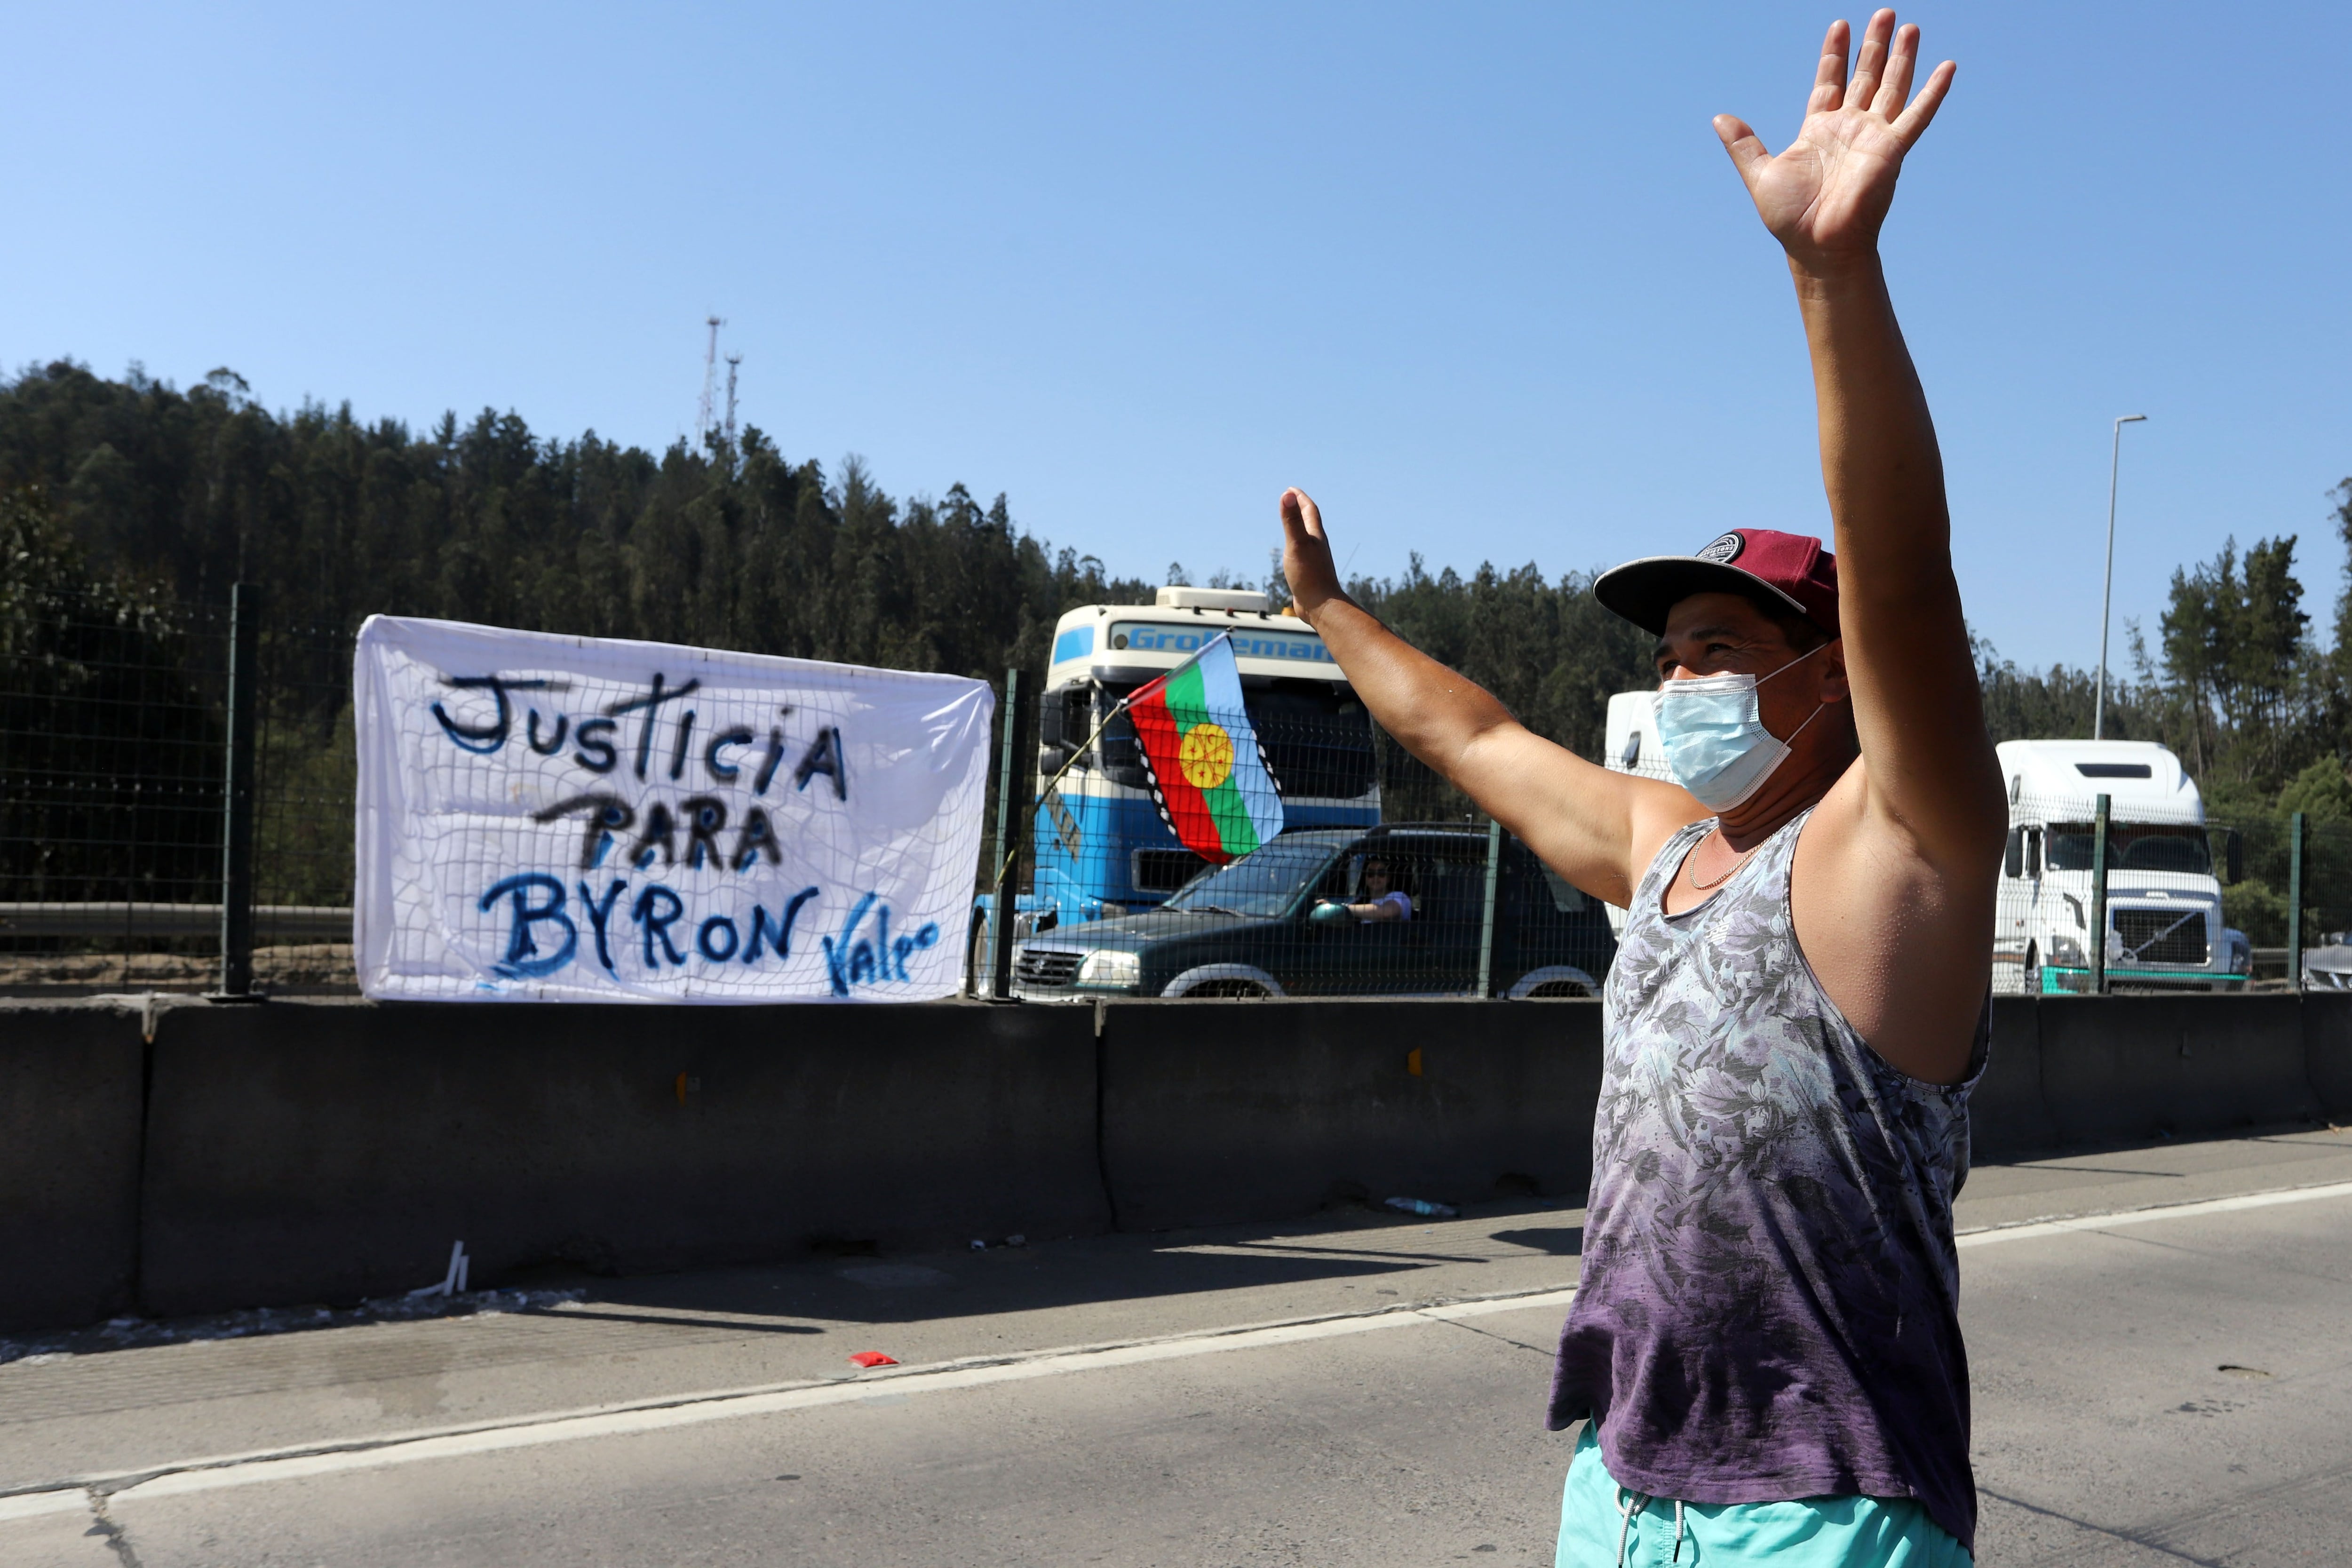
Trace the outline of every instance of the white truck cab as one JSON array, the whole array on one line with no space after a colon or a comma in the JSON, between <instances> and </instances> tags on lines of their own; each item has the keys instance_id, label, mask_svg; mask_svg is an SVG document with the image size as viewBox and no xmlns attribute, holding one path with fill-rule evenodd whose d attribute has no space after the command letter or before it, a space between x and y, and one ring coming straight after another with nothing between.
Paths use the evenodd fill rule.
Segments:
<instances>
[{"instance_id":1,"label":"white truck cab","mask_svg":"<svg viewBox=\"0 0 2352 1568\"><path fill-rule=\"evenodd\" d=\"M2105 952L2111 991L2242 990L2251 973L2251 945L2243 933L2223 926L2221 890L2199 790L2170 752L2156 742L2054 741L2004 742L1996 748L2010 802L2011 826L1998 889L1993 986L1997 993L2053 994L2090 990L2094 823L2098 795L2110 800ZM1653 690L1613 694L1607 711L1604 762L1609 770L1668 780L1655 727ZM1626 911L1610 905L1612 926L1622 939Z\"/></svg>"},{"instance_id":2,"label":"white truck cab","mask_svg":"<svg viewBox=\"0 0 2352 1568\"><path fill-rule=\"evenodd\" d=\"M2004 742L1996 748L2008 793L2011 823L1999 886L1996 920L1995 990L2052 994L2090 989L2095 797L2109 796L2105 929L2101 934L2111 991L2212 991L2242 989L2251 970L2251 947L2243 933L2226 929L2199 788L2169 750L2152 742L2042 740Z\"/></svg>"},{"instance_id":3,"label":"white truck cab","mask_svg":"<svg viewBox=\"0 0 2352 1568\"><path fill-rule=\"evenodd\" d=\"M1665 766L1655 724L1655 689L1644 689L1613 694L1609 700L1604 731L1604 764L1608 769L1673 783L1671 772ZM1627 918L1626 910L1612 904L1605 906L1613 934L1622 940Z\"/></svg>"}]
</instances>

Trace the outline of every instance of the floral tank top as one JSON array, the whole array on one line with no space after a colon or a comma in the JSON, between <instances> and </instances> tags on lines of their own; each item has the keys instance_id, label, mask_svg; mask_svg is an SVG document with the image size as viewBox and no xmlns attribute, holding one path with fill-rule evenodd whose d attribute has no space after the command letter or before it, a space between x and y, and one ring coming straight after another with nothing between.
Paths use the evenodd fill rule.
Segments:
<instances>
[{"instance_id":1,"label":"floral tank top","mask_svg":"<svg viewBox=\"0 0 2352 1568\"><path fill-rule=\"evenodd\" d=\"M1610 1472L1629 1490L1695 1503L1740 1503L1839 1495L1911 1498L1971 1551L1975 1521L1967 1363L1957 1318L1958 1269L1950 1208L1969 1164L1968 1094L1986 1060L1989 1004L1963 1083L1947 1088L1913 1080L1878 1058L1827 998L1799 948L1790 911L1790 862L1809 811L1772 835L1706 903L1669 918L1661 899L1685 857L1715 823L1693 823L1668 841L1640 882L1604 994L1604 1065L1580 1286L1561 1334L1549 1418L1555 1431L1590 1416Z\"/></svg>"}]
</instances>

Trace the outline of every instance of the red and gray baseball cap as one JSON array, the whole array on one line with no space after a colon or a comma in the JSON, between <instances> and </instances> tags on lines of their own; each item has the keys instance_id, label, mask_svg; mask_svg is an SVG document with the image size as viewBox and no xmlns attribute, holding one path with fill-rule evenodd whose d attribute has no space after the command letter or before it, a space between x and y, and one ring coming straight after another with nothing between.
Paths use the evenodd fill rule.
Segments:
<instances>
[{"instance_id":1,"label":"red and gray baseball cap","mask_svg":"<svg viewBox=\"0 0 2352 1568\"><path fill-rule=\"evenodd\" d=\"M1654 635L1663 635L1669 611L1675 603L1700 592L1730 592L1776 601L1807 616L1829 637L1840 636L1835 558L1817 538L1759 529L1740 529L1723 533L1692 554L1649 557L1625 563L1599 575L1592 588L1601 604Z\"/></svg>"}]
</instances>

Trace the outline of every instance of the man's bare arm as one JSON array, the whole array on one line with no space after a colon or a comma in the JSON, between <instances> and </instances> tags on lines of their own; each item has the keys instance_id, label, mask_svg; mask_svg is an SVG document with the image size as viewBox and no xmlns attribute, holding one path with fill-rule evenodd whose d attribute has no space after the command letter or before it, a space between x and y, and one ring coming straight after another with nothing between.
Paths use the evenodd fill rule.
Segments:
<instances>
[{"instance_id":1,"label":"man's bare arm","mask_svg":"<svg viewBox=\"0 0 2352 1568\"><path fill-rule=\"evenodd\" d=\"M1793 859L1791 903L1798 937L1828 996L1886 1061L1918 1079L1948 1085L1965 1076L1990 971L1995 883L2005 815L1949 559L1949 524L1933 425L1886 292L1876 245L1904 159L1931 120L1953 79L1950 62L1937 67L1909 102L1918 35L1884 10L1871 18L1849 81L1847 25L1830 27L1800 133L1777 157L1737 118L1719 116L1716 127L1768 227L1787 251L1806 327L1818 394L1823 479L1835 521L1843 646L1862 759L1825 796Z\"/></svg>"},{"instance_id":2,"label":"man's bare arm","mask_svg":"<svg viewBox=\"0 0 2352 1568\"><path fill-rule=\"evenodd\" d=\"M1846 24L1831 26L1800 136L1774 158L1747 124L1725 115L1716 124L1767 226L1786 247L1808 335L1819 407L1821 454L1839 563L1842 627L1864 765L1864 810L1898 828L1929 864L1958 874L1977 875L2004 826L1996 764L1983 731L1979 692L1949 553L1949 524L1938 448L1924 393L1902 338L1879 261L1877 242L1904 156L1928 125L1953 79L1950 62L1938 66L1909 102L1919 33L1883 10L1871 19L1849 83Z\"/></svg>"},{"instance_id":3,"label":"man's bare arm","mask_svg":"<svg viewBox=\"0 0 2352 1568\"><path fill-rule=\"evenodd\" d=\"M1524 841L1546 862L1582 890L1621 906L1629 903L1636 877L1635 850L1701 812L1681 789L1598 767L1526 729L1489 692L1412 647L1347 596L1340 585L1315 502L1296 489L1282 497L1286 572L1298 613L1315 626L1376 721L1412 754L1433 767Z\"/></svg>"}]
</instances>

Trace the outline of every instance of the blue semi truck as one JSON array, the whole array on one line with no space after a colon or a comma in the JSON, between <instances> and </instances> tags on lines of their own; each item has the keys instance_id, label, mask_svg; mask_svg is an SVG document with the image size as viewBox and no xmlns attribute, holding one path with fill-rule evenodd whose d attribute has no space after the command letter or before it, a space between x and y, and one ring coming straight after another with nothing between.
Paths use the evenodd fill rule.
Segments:
<instances>
[{"instance_id":1,"label":"blue semi truck","mask_svg":"<svg viewBox=\"0 0 2352 1568\"><path fill-rule=\"evenodd\" d=\"M1083 605L1059 617L1039 702L1038 751L1031 787L1034 808L1032 889L1015 903L1014 941L1034 931L1138 912L1160 905L1205 867L1169 829L1155 805L1132 722L1111 710L1138 687L1180 664L1215 637L1231 632L1251 721L1281 792L1287 828L1370 826L1381 820L1381 796L1370 720L1318 634L1297 616L1275 613L1265 594L1252 591L1171 586L1160 589L1152 605ZM975 931L974 964L989 963L985 924L992 900L982 894Z\"/></svg>"}]
</instances>

